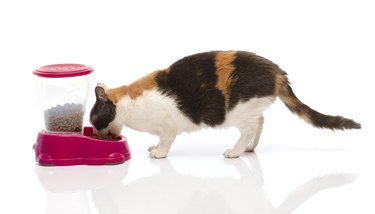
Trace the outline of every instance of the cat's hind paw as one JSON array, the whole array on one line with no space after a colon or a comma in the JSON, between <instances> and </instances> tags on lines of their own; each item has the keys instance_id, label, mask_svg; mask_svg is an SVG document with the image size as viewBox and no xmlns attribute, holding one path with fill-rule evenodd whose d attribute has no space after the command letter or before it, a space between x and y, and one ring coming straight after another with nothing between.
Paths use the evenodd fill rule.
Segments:
<instances>
[{"instance_id":1,"label":"cat's hind paw","mask_svg":"<svg viewBox=\"0 0 375 214\"><path fill-rule=\"evenodd\" d=\"M238 158L240 155L240 153L232 149L227 149L224 153L223 155L227 158Z\"/></svg>"},{"instance_id":2,"label":"cat's hind paw","mask_svg":"<svg viewBox=\"0 0 375 214\"><path fill-rule=\"evenodd\" d=\"M255 146L250 146L246 148L245 152L254 152Z\"/></svg>"},{"instance_id":3,"label":"cat's hind paw","mask_svg":"<svg viewBox=\"0 0 375 214\"><path fill-rule=\"evenodd\" d=\"M160 149L153 149L149 154L151 158L157 158L157 159L161 158L165 158L167 155L167 153L159 150Z\"/></svg>"}]
</instances>

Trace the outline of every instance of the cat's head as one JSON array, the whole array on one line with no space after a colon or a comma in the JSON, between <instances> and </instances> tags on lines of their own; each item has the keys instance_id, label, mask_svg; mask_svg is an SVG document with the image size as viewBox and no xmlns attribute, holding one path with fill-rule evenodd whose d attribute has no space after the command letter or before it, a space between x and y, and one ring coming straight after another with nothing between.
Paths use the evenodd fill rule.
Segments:
<instances>
[{"instance_id":1,"label":"cat's head","mask_svg":"<svg viewBox=\"0 0 375 214\"><path fill-rule=\"evenodd\" d=\"M116 136L120 135L122 127L121 125L117 125L114 121L116 117L116 106L114 102L108 98L107 92L106 94L107 89L104 84L99 83L96 87L95 90L96 101L92 108L90 112L90 122L94 129L94 133L100 136L112 135Z\"/></svg>"}]
</instances>

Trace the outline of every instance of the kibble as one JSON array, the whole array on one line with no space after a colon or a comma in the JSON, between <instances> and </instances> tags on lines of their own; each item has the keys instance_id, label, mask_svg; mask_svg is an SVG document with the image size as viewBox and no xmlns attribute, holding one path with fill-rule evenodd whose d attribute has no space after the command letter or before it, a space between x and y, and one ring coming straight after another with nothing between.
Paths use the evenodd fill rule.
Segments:
<instances>
[{"instance_id":1,"label":"kibble","mask_svg":"<svg viewBox=\"0 0 375 214\"><path fill-rule=\"evenodd\" d=\"M44 113L46 128L48 131L63 132L81 132L83 124L83 117L84 113L82 104L67 103L63 105L58 105L47 110Z\"/></svg>"},{"instance_id":2,"label":"kibble","mask_svg":"<svg viewBox=\"0 0 375 214\"><path fill-rule=\"evenodd\" d=\"M92 135L94 136L90 136L93 138L103 140L114 140L112 141L117 140L116 138L110 135L106 136L102 136Z\"/></svg>"}]
</instances>

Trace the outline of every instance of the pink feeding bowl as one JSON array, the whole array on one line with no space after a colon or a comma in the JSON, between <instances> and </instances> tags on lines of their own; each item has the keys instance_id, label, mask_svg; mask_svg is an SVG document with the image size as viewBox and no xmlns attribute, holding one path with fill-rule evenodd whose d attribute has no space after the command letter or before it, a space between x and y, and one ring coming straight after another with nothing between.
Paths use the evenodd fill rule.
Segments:
<instances>
[{"instance_id":1,"label":"pink feeding bowl","mask_svg":"<svg viewBox=\"0 0 375 214\"><path fill-rule=\"evenodd\" d=\"M36 77L39 99L44 118L44 129L39 132L34 148L37 162L41 165L53 165L57 166L80 165L96 165L117 164L122 163L130 158L130 153L126 139L122 136L110 140L94 138L93 127L84 127L83 123L90 81L90 77L93 69L89 66L78 64L54 64L44 66L37 69L33 73Z\"/></svg>"},{"instance_id":2,"label":"pink feeding bowl","mask_svg":"<svg viewBox=\"0 0 375 214\"><path fill-rule=\"evenodd\" d=\"M81 165L107 165L120 164L130 159L131 156L126 138L123 135L110 140L107 140L95 138L92 127L84 127L83 134L77 133L63 133L59 134L55 133L50 133L43 130L39 132L36 142L33 147L35 151L36 162L41 165L46 166L58 166Z\"/></svg>"}]
</instances>

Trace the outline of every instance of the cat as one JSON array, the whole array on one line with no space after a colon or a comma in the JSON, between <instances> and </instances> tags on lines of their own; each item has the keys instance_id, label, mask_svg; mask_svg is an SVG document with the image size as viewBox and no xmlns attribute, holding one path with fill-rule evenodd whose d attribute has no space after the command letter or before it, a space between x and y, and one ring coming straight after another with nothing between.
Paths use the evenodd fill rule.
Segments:
<instances>
[{"instance_id":1,"label":"cat","mask_svg":"<svg viewBox=\"0 0 375 214\"><path fill-rule=\"evenodd\" d=\"M108 89L103 83L98 83L95 89L96 100L90 112L90 122L99 136L114 135L120 135L123 126L157 135L160 139L158 144L149 148L149 153L152 158L162 158L166 157L177 135L183 132L191 132L210 127L224 128L235 127L239 129L241 135L234 147L223 152L226 158L238 158L242 153L253 151L257 145L262 131L264 120L263 113L278 96L291 112L295 113L306 122L318 128L326 128L334 130L355 129L360 129L361 125L353 120L338 116L331 116L322 114L312 109L303 103L295 96L287 78L287 74L279 66L267 59L251 52L241 51L212 51L195 54L185 57L172 64L169 68L155 71L137 80L129 85Z\"/></svg>"}]
</instances>

